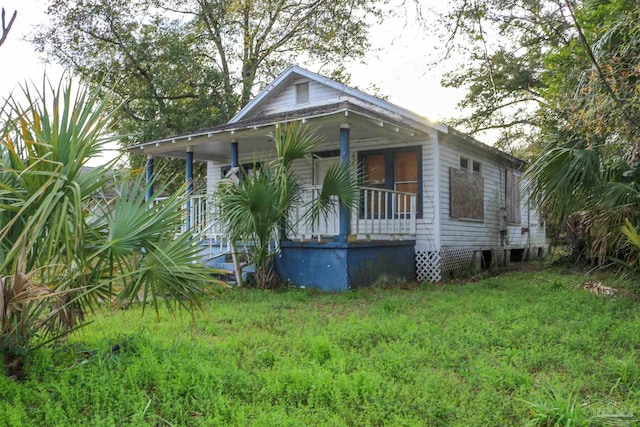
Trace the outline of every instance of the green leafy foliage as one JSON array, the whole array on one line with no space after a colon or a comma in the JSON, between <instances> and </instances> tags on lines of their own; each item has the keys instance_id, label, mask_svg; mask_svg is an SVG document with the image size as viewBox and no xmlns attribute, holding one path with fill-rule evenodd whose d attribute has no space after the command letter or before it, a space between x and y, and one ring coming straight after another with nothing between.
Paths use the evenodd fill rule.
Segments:
<instances>
[{"instance_id":1,"label":"green leafy foliage","mask_svg":"<svg viewBox=\"0 0 640 427\"><path fill-rule=\"evenodd\" d=\"M572 27L566 17L566 6L563 0L490 0L486 1L453 1L444 14L437 18L442 24L435 27L439 33L446 57L461 57L459 65L445 75L441 83L446 87L465 88L467 93L459 105L463 116L448 121L454 126L460 126L472 135L488 131L493 135L498 134L496 145L504 149L510 149L527 156L537 152L535 136L538 129L538 111L545 108L546 102L542 77L545 69L544 60L547 54L564 45L572 38Z\"/></svg>"},{"instance_id":2,"label":"green leafy foliage","mask_svg":"<svg viewBox=\"0 0 640 427\"><path fill-rule=\"evenodd\" d=\"M88 312L106 304L124 305L140 300L153 303L157 313L159 301L171 308L181 306L189 309L213 289L214 281L206 268L198 264L200 248L185 234L175 238L182 221L181 207L183 200L177 194L156 203L155 198L145 203L145 188L142 176L132 177L113 168L116 161L92 169L85 167L88 160L101 152L104 146L115 137L110 127L113 117L107 110L108 101L98 97L96 92L74 88L71 83L61 83L56 89L45 80L42 90L25 87L26 108L12 98L1 113L4 127L0 144L0 321L2 337L1 352L9 369L20 373L24 358L34 346L61 338L82 325Z\"/></svg>"},{"instance_id":3,"label":"green leafy foliage","mask_svg":"<svg viewBox=\"0 0 640 427\"><path fill-rule=\"evenodd\" d=\"M254 167L254 173L246 177L239 183L231 179L222 180L216 192L216 199L218 204L219 220L228 232L229 239L233 242L251 242L252 249L249 255L249 261L256 266L256 276L259 286L263 288L270 287L275 278L270 272L271 268L270 261L274 254L279 239L286 237L291 218L290 214L293 208L297 207L308 214L301 220L311 222L315 221L322 215L326 215L335 202L333 198L338 198L342 206L349 210L353 209L358 201L359 191L356 176L348 164L343 164L328 170L323 182L321 191L317 198L306 203L302 199L303 185L290 167L295 160L308 160L312 152L321 142L314 129L301 123L296 122L277 127L275 133L271 136L275 142L276 152L275 159L267 166L259 169Z\"/></svg>"},{"instance_id":4,"label":"green leafy foliage","mask_svg":"<svg viewBox=\"0 0 640 427\"><path fill-rule=\"evenodd\" d=\"M345 59L361 59L369 47L369 24L376 19L381 19L386 0L358 0L354 1L316 0L263 2L232 0L216 1L94 0L80 1L47 1L50 23L33 32L32 41L40 51L72 71L86 83L98 88L114 103L122 107L115 111L114 128L123 146L164 138L225 123L261 89L290 63L312 64L333 77L349 80L343 65ZM179 183L184 181L184 162L158 158L156 165L166 182L173 182L167 189L175 192ZM194 181L197 188L206 174L203 165L195 165ZM141 156L130 156L131 167L143 167L145 159Z\"/></svg>"},{"instance_id":5,"label":"green leafy foliage","mask_svg":"<svg viewBox=\"0 0 640 427\"><path fill-rule=\"evenodd\" d=\"M626 218L634 223L638 222L638 152L637 143L639 132L637 73L638 11L634 2L622 1L586 2L579 8L568 8L577 35L570 43L546 55L543 79L546 87L545 94L548 104L541 117L542 137L546 144L528 172L536 202L542 205L549 219L557 224L569 224L570 233L576 233L584 244L587 257L602 263L613 257L629 260L631 255L620 231Z\"/></svg>"},{"instance_id":6,"label":"green leafy foliage","mask_svg":"<svg viewBox=\"0 0 640 427\"><path fill-rule=\"evenodd\" d=\"M467 88L468 93L460 106L469 110L469 115L455 122L471 132L499 129L502 133L498 143L505 147L521 144L516 153L534 159L526 176L533 202L540 206L552 228L560 230L573 246L575 254L595 264L604 264L613 258L630 261L633 256L620 230L626 217L634 224L638 222L640 108L637 54L640 44L637 2L626 0L591 0L579 2L560 0L458 1L446 12L445 23L447 48L465 56L466 64L446 76L444 85Z\"/></svg>"},{"instance_id":7,"label":"green leafy foliage","mask_svg":"<svg viewBox=\"0 0 640 427\"><path fill-rule=\"evenodd\" d=\"M250 100L256 88L261 88L290 63L309 62L324 68L328 74L344 75L343 60L362 58L369 46L368 31L371 20L381 18L381 7L387 2L316 0L264 2L231 0L217 1L185 1L181 2L144 0L126 1L89 0L80 2L66 1L50 1L48 11L51 22L33 35L35 45L53 59L70 68L85 80L115 95L116 102L123 104L116 124L125 144L147 141L223 123Z\"/></svg>"}]
</instances>

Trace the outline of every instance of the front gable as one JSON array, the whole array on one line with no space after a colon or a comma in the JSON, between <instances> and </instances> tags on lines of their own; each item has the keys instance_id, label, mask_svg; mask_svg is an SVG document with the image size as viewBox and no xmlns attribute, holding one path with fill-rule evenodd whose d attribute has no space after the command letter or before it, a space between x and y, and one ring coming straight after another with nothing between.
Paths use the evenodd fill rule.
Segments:
<instances>
[{"instance_id":1,"label":"front gable","mask_svg":"<svg viewBox=\"0 0 640 427\"><path fill-rule=\"evenodd\" d=\"M297 75L295 75L271 93L259 104L246 114L243 119L250 119L261 116L266 116L278 114L325 105L335 104L344 99L343 93L320 82Z\"/></svg>"},{"instance_id":2,"label":"front gable","mask_svg":"<svg viewBox=\"0 0 640 427\"><path fill-rule=\"evenodd\" d=\"M296 66L291 65L235 115L228 123L234 123L254 119L258 117L274 115L325 105L334 104L343 99L344 92L348 87L332 80Z\"/></svg>"},{"instance_id":3,"label":"front gable","mask_svg":"<svg viewBox=\"0 0 640 427\"><path fill-rule=\"evenodd\" d=\"M372 113L388 117L394 121L412 123L446 132L447 127L441 124L435 123L406 109L331 79L296 66L292 64L272 82L266 87L229 121L229 125L242 122L249 122L258 118L274 116L279 117L304 110L317 111L327 107L345 103L358 107Z\"/></svg>"}]
</instances>

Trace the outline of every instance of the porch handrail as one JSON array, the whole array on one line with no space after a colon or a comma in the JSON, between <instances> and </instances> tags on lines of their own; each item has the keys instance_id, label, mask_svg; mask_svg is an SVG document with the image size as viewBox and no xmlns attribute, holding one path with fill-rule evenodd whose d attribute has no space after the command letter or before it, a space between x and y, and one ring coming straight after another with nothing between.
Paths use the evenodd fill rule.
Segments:
<instances>
[{"instance_id":1,"label":"porch handrail","mask_svg":"<svg viewBox=\"0 0 640 427\"><path fill-rule=\"evenodd\" d=\"M189 196L189 212L184 214L188 215L190 229L193 234L199 236L204 239L221 240L225 233L220 224L216 219L217 215L217 204L213 202L213 195L209 194L193 194ZM154 198L154 205L166 199L165 195ZM187 232L187 222L185 221L182 227L182 232ZM187 203L185 203L182 208L186 211Z\"/></svg>"},{"instance_id":2,"label":"porch handrail","mask_svg":"<svg viewBox=\"0 0 640 427\"><path fill-rule=\"evenodd\" d=\"M361 238L380 238L416 236L417 198L415 194L393 190L368 187L360 187L360 195L357 207L351 216L351 233ZM302 239L314 237L320 239L325 236L334 236L339 234L339 202L337 197L333 197L333 206L326 218L318 218L314 224L305 224L304 217L307 213L310 202L316 200L322 188L321 186L304 186L301 206L294 208L290 216L290 222L293 226L293 230L289 231L289 237L295 239Z\"/></svg>"},{"instance_id":3,"label":"porch handrail","mask_svg":"<svg viewBox=\"0 0 640 427\"><path fill-rule=\"evenodd\" d=\"M358 239L379 239L416 237L417 197L413 193L370 187L359 187L360 194L357 206L351 215L351 234L356 235ZM322 186L304 186L300 203L291 210L289 220L291 227L288 231L288 238L296 240L315 238L320 240L324 237L339 235L339 201L337 197L332 197L332 205L327 216L318 218L311 225L305 220L311 205L319 196ZM217 220L218 205L214 202L212 194L194 194L189 197L188 222L193 233L203 239L219 241L225 240L226 232ZM165 197L156 197L155 203L160 202ZM186 232L186 220L182 231Z\"/></svg>"},{"instance_id":4,"label":"porch handrail","mask_svg":"<svg viewBox=\"0 0 640 427\"><path fill-rule=\"evenodd\" d=\"M370 187L360 187L360 197L358 207L358 211L355 216L356 221L354 234L370 236L416 236L417 196L413 193Z\"/></svg>"}]
</instances>

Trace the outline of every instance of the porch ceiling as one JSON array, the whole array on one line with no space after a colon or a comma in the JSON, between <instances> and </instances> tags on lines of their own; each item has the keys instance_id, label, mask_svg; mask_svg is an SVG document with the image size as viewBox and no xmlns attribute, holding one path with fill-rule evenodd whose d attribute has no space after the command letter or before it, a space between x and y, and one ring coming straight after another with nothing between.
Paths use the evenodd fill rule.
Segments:
<instances>
[{"instance_id":1,"label":"porch ceiling","mask_svg":"<svg viewBox=\"0 0 640 427\"><path fill-rule=\"evenodd\" d=\"M430 131L405 124L398 124L386 119L345 109L314 116L285 118L265 123L259 123L230 128L226 125L206 131L139 145L131 148L132 153L147 154L161 157L186 158L186 150L190 147L194 154L194 159L198 161L211 160L226 163L230 162L231 152L231 142L237 141L240 154L269 152L274 150L273 141L269 136L275 131L275 123L300 120L315 127L323 142L317 149L333 149L339 147L340 125L346 122L350 124L350 140L376 138L387 138L397 142L423 140L428 137Z\"/></svg>"}]
</instances>

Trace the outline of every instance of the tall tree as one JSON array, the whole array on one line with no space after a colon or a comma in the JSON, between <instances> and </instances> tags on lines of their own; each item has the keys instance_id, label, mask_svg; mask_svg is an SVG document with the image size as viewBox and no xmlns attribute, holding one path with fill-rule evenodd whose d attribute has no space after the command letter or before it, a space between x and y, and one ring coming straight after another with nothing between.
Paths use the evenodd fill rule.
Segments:
<instances>
[{"instance_id":1,"label":"tall tree","mask_svg":"<svg viewBox=\"0 0 640 427\"><path fill-rule=\"evenodd\" d=\"M386 1L356 0L193 0L184 2L187 9L180 9L184 13L194 13L197 22L213 45L217 64L224 74L226 86L230 89L238 82L240 86L240 107L248 102L256 85L262 86L276 74L288 63L301 61L318 63L332 74L344 73L343 63L345 59L362 58L369 46L368 33L370 18L381 18L381 5Z\"/></svg>"},{"instance_id":2,"label":"tall tree","mask_svg":"<svg viewBox=\"0 0 640 427\"><path fill-rule=\"evenodd\" d=\"M167 136L184 130L210 126L223 122L249 101L255 90L261 88L289 62L313 63L331 73L343 73L344 60L362 58L368 47L368 28L372 19L380 18L382 6L387 0L269 0L265 1L247 0L95 0L73 1L51 1L48 13L52 21L33 38L34 43L50 57L69 67L83 78L116 93L126 108L122 109L123 129L131 135L126 142L146 140Z\"/></svg>"},{"instance_id":3,"label":"tall tree","mask_svg":"<svg viewBox=\"0 0 640 427\"><path fill-rule=\"evenodd\" d=\"M463 65L445 75L442 84L447 87L467 88L467 94L459 105L468 115L450 121L452 125L461 127L472 135L488 131L499 131L497 145L503 148L529 145L532 132L538 128L538 110L546 104L542 74L545 70L544 59L548 53L570 42L575 32L568 17L568 12L563 0L455 0L440 19L445 23L441 28L441 38L445 51L445 57L460 57Z\"/></svg>"},{"instance_id":4,"label":"tall tree","mask_svg":"<svg viewBox=\"0 0 640 427\"><path fill-rule=\"evenodd\" d=\"M640 113L638 53L640 46L639 10L635 1L625 0L485 0L460 0L447 16L449 49L463 54L469 63L447 76L444 83L458 87L467 87L468 93L461 105L471 111L470 115L456 122L473 132L489 129L502 129L502 147L520 140L535 146L532 152L538 155L528 172L535 196L545 209L548 219L560 224L570 221L574 236L584 243L585 256L603 261L613 254L629 254L621 229L627 217L635 223L640 219ZM627 229L627 235L633 236L634 230Z\"/></svg>"},{"instance_id":5,"label":"tall tree","mask_svg":"<svg viewBox=\"0 0 640 427\"><path fill-rule=\"evenodd\" d=\"M86 81L113 95L114 102L122 105L117 121L117 129L124 137L123 144L145 141L220 123L232 114L228 107L236 102L234 98L226 99L220 72L213 64L192 29L193 25L163 16L143 2L120 0L112 1L91 0L80 2L53 2L50 7L51 25L41 30L34 38L36 45L48 55L70 69Z\"/></svg>"},{"instance_id":6,"label":"tall tree","mask_svg":"<svg viewBox=\"0 0 640 427\"><path fill-rule=\"evenodd\" d=\"M638 65L640 46L640 12L633 0L594 0L585 2L579 7L568 0L567 5L576 33L575 40L545 57L547 68L543 76L547 102L540 136L545 143L544 149L527 173L534 179L536 197L545 206L548 216L559 223L571 218L574 227L587 245L587 254L602 261L613 254L627 253L621 229L627 218L637 223L640 218L640 156L639 146L640 130L640 69Z\"/></svg>"},{"instance_id":7,"label":"tall tree","mask_svg":"<svg viewBox=\"0 0 640 427\"><path fill-rule=\"evenodd\" d=\"M124 145L161 138L226 122L235 112L249 101L256 90L260 89L290 62L314 64L337 77L347 78L342 64L348 59L361 59L369 46L368 31L370 23L381 18L381 9L388 0L184 0L180 1L158 0L56 0L49 3L50 24L35 34L33 41L38 48L88 82L114 95L113 99L124 106L117 112L116 128ZM184 166L177 162L162 165L165 177L176 176L175 182L182 181ZM138 157L132 163L139 166L144 159ZM204 171L196 171L196 184Z\"/></svg>"}]
</instances>

